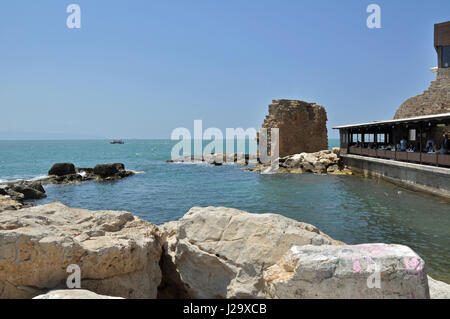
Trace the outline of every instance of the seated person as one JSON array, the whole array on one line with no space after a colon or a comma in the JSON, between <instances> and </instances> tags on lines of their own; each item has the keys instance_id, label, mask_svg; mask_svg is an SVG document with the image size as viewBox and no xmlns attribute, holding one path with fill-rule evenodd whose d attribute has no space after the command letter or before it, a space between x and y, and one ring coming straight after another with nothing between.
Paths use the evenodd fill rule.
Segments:
<instances>
[{"instance_id":1,"label":"seated person","mask_svg":"<svg viewBox=\"0 0 450 319\"><path fill-rule=\"evenodd\" d=\"M441 154L447 154L449 152L450 148L450 142L448 134L446 134L448 133L444 134L444 138L441 150Z\"/></svg>"},{"instance_id":2,"label":"seated person","mask_svg":"<svg viewBox=\"0 0 450 319\"><path fill-rule=\"evenodd\" d=\"M407 141L406 137L402 137L404 138L400 141L400 147L401 151L406 151L407 145Z\"/></svg>"},{"instance_id":3,"label":"seated person","mask_svg":"<svg viewBox=\"0 0 450 319\"><path fill-rule=\"evenodd\" d=\"M426 150L428 153L432 153L435 152L434 149L432 142L428 142L430 143L427 143Z\"/></svg>"},{"instance_id":4,"label":"seated person","mask_svg":"<svg viewBox=\"0 0 450 319\"><path fill-rule=\"evenodd\" d=\"M432 139L428 139L430 140L427 140L426 145L425 143L427 150L430 144L431 144L431 145L433 149L434 152L435 147L435 143Z\"/></svg>"}]
</instances>

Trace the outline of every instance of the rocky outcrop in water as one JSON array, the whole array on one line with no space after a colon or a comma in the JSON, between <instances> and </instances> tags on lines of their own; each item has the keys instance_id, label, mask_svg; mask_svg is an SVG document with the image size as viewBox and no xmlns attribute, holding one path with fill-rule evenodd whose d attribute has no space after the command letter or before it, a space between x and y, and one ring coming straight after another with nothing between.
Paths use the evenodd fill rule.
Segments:
<instances>
[{"instance_id":1,"label":"rocky outcrop in water","mask_svg":"<svg viewBox=\"0 0 450 319\"><path fill-rule=\"evenodd\" d=\"M231 154L225 153L221 153L217 154L206 154L202 155L182 156L182 157L165 161L168 163L206 163L217 166L220 166L224 164L231 164L248 165L252 163L258 163L259 160L256 154L232 153Z\"/></svg>"},{"instance_id":2,"label":"rocky outcrop in water","mask_svg":"<svg viewBox=\"0 0 450 319\"><path fill-rule=\"evenodd\" d=\"M43 183L50 184L62 184L77 183L94 180L97 181L111 181L120 179L134 175L134 172L126 170L123 163L101 164L96 165L94 168L77 168L73 163L55 163L48 173L49 177L40 181Z\"/></svg>"},{"instance_id":3,"label":"rocky outcrop in water","mask_svg":"<svg viewBox=\"0 0 450 319\"><path fill-rule=\"evenodd\" d=\"M46 194L41 182L29 181L18 181L16 182L11 182L1 185L0 186L0 195L6 195L10 196L14 200L19 201L28 200L41 199L46 197Z\"/></svg>"},{"instance_id":4,"label":"rocky outcrop in water","mask_svg":"<svg viewBox=\"0 0 450 319\"><path fill-rule=\"evenodd\" d=\"M424 261L413 251L409 247L398 245L374 244L351 246L314 246L292 247L284 257L275 265L265 271L264 277L268 295L272 298L291 299L314 299L318 298L335 299L399 299L426 299L430 297Z\"/></svg>"},{"instance_id":5,"label":"rocky outcrop in water","mask_svg":"<svg viewBox=\"0 0 450 319\"><path fill-rule=\"evenodd\" d=\"M272 173L289 173L300 174L307 173L322 174L345 175L351 175L352 173L342 162L339 155L339 148L335 148L332 150L326 150L314 153L303 153L284 157L279 159L279 167L274 167L269 164L258 164L249 171L259 172L267 174Z\"/></svg>"},{"instance_id":6,"label":"rocky outcrop in water","mask_svg":"<svg viewBox=\"0 0 450 319\"><path fill-rule=\"evenodd\" d=\"M156 298L157 288L161 281L161 274L159 263L162 247L157 227L126 212L112 211L93 211L70 208L58 203L53 203L13 211L9 210L0 213L0 298L31 298L53 289L66 288L66 281L68 277L67 268L71 265L78 265L80 269L81 287L100 294L129 298Z\"/></svg>"},{"instance_id":7,"label":"rocky outcrop in water","mask_svg":"<svg viewBox=\"0 0 450 319\"><path fill-rule=\"evenodd\" d=\"M62 176L76 174L75 165L72 163L55 163L51 168L48 173L48 175Z\"/></svg>"}]
</instances>

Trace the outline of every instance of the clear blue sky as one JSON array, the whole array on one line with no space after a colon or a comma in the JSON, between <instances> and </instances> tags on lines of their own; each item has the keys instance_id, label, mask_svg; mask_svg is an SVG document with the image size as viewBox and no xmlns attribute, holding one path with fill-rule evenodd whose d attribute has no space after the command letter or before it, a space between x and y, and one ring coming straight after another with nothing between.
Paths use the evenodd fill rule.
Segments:
<instances>
[{"instance_id":1,"label":"clear blue sky","mask_svg":"<svg viewBox=\"0 0 450 319\"><path fill-rule=\"evenodd\" d=\"M422 93L435 77L428 69L436 65L436 55L433 45L433 24L450 20L450 0L411 1L401 0L376 1L350 0L341 1L261 0L159 0L104 1L98 0L41 0L37 1L11 0L0 3L0 137L29 136L148 138L168 138L175 127L192 128L194 119L202 119L205 127L260 127L272 99L299 99L318 103L326 107L330 126L392 118L398 106L407 98ZM66 28L66 7L72 3L80 4L82 12L82 29L74 30ZM382 29L368 29L366 7L372 3L380 5L382 12ZM336 136L336 132L329 131L330 137Z\"/></svg>"}]
</instances>

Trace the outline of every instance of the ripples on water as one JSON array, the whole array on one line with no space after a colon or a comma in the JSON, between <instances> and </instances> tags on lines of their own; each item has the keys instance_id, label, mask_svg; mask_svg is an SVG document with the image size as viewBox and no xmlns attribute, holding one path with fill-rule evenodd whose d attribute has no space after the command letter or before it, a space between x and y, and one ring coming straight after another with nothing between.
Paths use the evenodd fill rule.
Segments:
<instances>
[{"instance_id":1,"label":"ripples on water","mask_svg":"<svg viewBox=\"0 0 450 319\"><path fill-rule=\"evenodd\" d=\"M57 200L69 206L92 209L126 210L156 224L179 219L193 206L222 206L233 207L255 213L276 213L314 225L332 237L350 244L383 242L408 245L426 260L429 273L438 279L450 282L450 204L435 197L408 191L390 184L353 176L280 175L261 175L244 171L240 166L228 165L217 167L206 165L180 164L165 164L174 141L129 141L124 145L109 145L107 141L9 142L0 142L0 179L30 178L45 174L54 162L72 162L81 167L93 166L98 163L123 162L127 168L145 173L119 181L100 183L92 182L76 185L46 185L48 198L37 202L39 204Z\"/></svg>"}]
</instances>

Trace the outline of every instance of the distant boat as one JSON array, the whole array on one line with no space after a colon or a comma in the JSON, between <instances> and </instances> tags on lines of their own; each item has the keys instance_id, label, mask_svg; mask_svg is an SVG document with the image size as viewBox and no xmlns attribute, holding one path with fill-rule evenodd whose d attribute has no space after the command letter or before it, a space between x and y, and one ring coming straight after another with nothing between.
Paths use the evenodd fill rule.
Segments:
<instances>
[{"instance_id":1,"label":"distant boat","mask_svg":"<svg viewBox=\"0 0 450 319\"><path fill-rule=\"evenodd\" d=\"M124 141L122 140L114 140L109 143L111 144L124 144Z\"/></svg>"}]
</instances>

